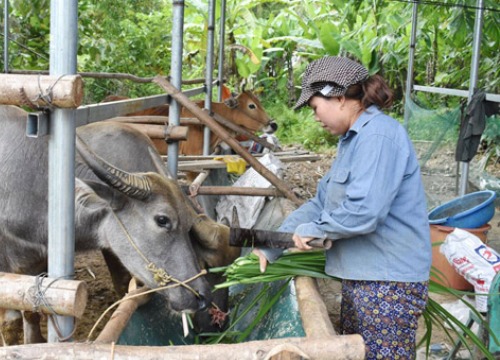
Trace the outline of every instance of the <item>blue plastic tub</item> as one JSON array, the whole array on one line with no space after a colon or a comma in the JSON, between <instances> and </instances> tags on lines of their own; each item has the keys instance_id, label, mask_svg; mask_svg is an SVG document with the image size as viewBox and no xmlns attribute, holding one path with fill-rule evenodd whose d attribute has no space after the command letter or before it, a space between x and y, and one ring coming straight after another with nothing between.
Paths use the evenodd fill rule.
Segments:
<instances>
[{"instance_id":1,"label":"blue plastic tub","mask_svg":"<svg viewBox=\"0 0 500 360\"><path fill-rule=\"evenodd\" d=\"M467 194L437 207L430 212L428 216L430 225L439 225L462 228L478 228L488 223L493 218L495 211L495 206L494 201L496 197L496 192L489 190L484 190Z\"/></svg>"}]
</instances>

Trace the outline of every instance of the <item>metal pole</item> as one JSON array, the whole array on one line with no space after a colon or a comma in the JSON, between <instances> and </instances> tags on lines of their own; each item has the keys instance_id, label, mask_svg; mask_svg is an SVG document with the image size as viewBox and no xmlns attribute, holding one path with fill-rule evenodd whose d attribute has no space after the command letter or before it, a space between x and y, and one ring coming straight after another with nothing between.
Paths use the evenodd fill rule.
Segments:
<instances>
[{"instance_id":1,"label":"metal pole","mask_svg":"<svg viewBox=\"0 0 500 360\"><path fill-rule=\"evenodd\" d=\"M483 12L484 0L477 0L476 5L476 14L474 30L473 48L470 77L469 93L468 98L469 103L477 87L480 53L480 49L482 33L483 19ZM468 179L469 171L469 162L461 162L461 174L459 186L459 196L464 196L467 192Z\"/></svg>"},{"instance_id":2,"label":"metal pole","mask_svg":"<svg viewBox=\"0 0 500 360\"><path fill-rule=\"evenodd\" d=\"M222 89L224 77L225 45L225 26L226 4L226 0L221 0L220 21L219 51L218 77L219 84L217 98L220 103L222 100Z\"/></svg>"},{"instance_id":3,"label":"metal pole","mask_svg":"<svg viewBox=\"0 0 500 360\"><path fill-rule=\"evenodd\" d=\"M181 89L182 83L182 61L183 39L184 11L185 4L183 0L173 0L173 15L172 38L171 71L170 69L171 84L178 89ZM177 142L168 143L168 157L167 168L173 178L177 180L178 159L179 151L179 147ZM169 110L169 124L177 127L180 123L180 117L181 107L179 103L173 99L172 99Z\"/></svg>"},{"instance_id":4,"label":"metal pole","mask_svg":"<svg viewBox=\"0 0 500 360\"><path fill-rule=\"evenodd\" d=\"M72 109L54 109L51 114L48 145L49 159L49 180L48 191L49 197L48 220L48 233L49 237L48 250L48 267L49 277L72 279L74 275L74 210L75 172L74 168L75 148L75 123L76 111ZM50 66L50 76L62 76L70 74L76 74L77 38L77 0L51 0ZM55 324L48 322L48 342L58 342L72 333L74 325L74 318L68 317L54 316Z\"/></svg>"},{"instance_id":5,"label":"metal pole","mask_svg":"<svg viewBox=\"0 0 500 360\"><path fill-rule=\"evenodd\" d=\"M410 99L412 89L413 88L414 63L416 40L417 25L418 13L418 0L413 3L412 20L412 24L410 44L409 58L407 74L406 90L405 103L407 104ZM408 129L409 123L409 112L405 105L404 118L404 125L406 129Z\"/></svg>"},{"instance_id":6,"label":"metal pole","mask_svg":"<svg viewBox=\"0 0 500 360\"><path fill-rule=\"evenodd\" d=\"M4 73L8 73L9 71L9 50L8 52L9 44L9 2L8 0L4 0Z\"/></svg>"},{"instance_id":7,"label":"metal pole","mask_svg":"<svg viewBox=\"0 0 500 360\"><path fill-rule=\"evenodd\" d=\"M211 111L212 95L212 80L214 65L213 66L214 50L214 40L215 18L215 0L209 0L208 13L208 22L207 47L205 80L206 92L205 103L205 107L209 112ZM210 129L206 126L204 127L203 148L203 155L210 155Z\"/></svg>"}]
</instances>

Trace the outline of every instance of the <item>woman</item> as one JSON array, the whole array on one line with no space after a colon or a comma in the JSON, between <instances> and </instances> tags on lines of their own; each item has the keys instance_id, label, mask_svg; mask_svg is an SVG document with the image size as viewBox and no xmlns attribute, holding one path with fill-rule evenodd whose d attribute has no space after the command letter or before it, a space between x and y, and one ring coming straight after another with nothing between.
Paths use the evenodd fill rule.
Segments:
<instances>
[{"instance_id":1,"label":"woman","mask_svg":"<svg viewBox=\"0 0 500 360\"><path fill-rule=\"evenodd\" d=\"M303 76L302 93L294 109L309 105L325 130L339 136L337 156L330 170L319 183L316 195L288 216L279 230L292 233L296 247L302 250L312 249L307 243L316 237L333 239L333 247L326 252L326 273L342 279L341 321L343 334L360 334L365 339L367 359L414 359L417 323L426 305L431 258L431 245L425 195L421 179L419 165L411 142L404 129L398 122L380 111L392 105L392 94L384 80L378 75L370 76L362 65L343 57L325 57L309 64ZM281 253L274 250L254 249L260 258L261 270L265 271L267 261L274 261Z\"/></svg>"}]
</instances>

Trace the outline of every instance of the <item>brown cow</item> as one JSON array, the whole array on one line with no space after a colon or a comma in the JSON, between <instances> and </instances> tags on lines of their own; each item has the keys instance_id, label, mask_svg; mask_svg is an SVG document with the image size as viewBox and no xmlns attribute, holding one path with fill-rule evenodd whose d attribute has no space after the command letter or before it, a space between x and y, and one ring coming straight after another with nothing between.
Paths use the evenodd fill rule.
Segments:
<instances>
[{"instance_id":1,"label":"brown cow","mask_svg":"<svg viewBox=\"0 0 500 360\"><path fill-rule=\"evenodd\" d=\"M234 96L227 87L223 86L223 102L212 102L212 111L235 124L240 126L252 133L262 130L267 133L273 133L277 128L276 124L265 111L257 97L251 91L243 91L240 95ZM180 142L179 147L179 154L186 155L199 155L203 154L203 125L189 124L188 140ZM133 113L127 115L132 116L149 115L164 116L169 116L169 108L168 104ZM211 154L222 141L219 137L211 133L209 149ZM165 155L167 151L167 146L164 140L153 139L155 145L161 154ZM180 118L194 118L194 115L182 107ZM126 99L125 97L111 96L104 101L114 101ZM197 101L196 103L200 108L204 108L204 101ZM236 135L232 130L225 128L229 133ZM241 137L236 137L240 140L246 140Z\"/></svg>"}]
</instances>

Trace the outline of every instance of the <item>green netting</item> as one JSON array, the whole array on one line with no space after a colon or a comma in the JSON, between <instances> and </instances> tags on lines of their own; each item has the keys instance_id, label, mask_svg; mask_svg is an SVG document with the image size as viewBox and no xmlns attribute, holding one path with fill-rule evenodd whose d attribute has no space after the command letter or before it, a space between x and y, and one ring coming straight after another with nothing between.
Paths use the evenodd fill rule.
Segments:
<instances>
[{"instance_id":1,"label":"green netting","mask_svg":"<svg viewBox=\"0 0 500 360\"><path fill-rule=\"evenodd\" d=\"M434 110L427 109L417 103L412 99L407 99L405 106L407 117L407 130L419 158L429 211L445 202L450 200L457 196L458 190L458 165L455 160L455 151L459 133L461 113L460 107L450 108L439 106Z\"/></svg>"},{"instance_id":2,"label":"green netting","mask_svg":"<svg viewBox=\"0 0 500 360\"><path fill-rule=\"evenodd\" d=\"M455 157L455 153L459 136L462 110L459 104L455 109L440 105L440 99L436 98L426 103L433 104L434 109L428 109L421 105L413 98L408 98L405 105L405 112L407 116L407 131L413 143L419 159L429 210L458 196L458 191L461 174L460 173L461 168ZM490 148L486 154L481 154L470 161L468 174L469 184L468 192L487 189L497 191L500 195L500 179L495 175L491 181L492 176L485 171L487 161L491 156L496 157L498 163L500 152L496 139L500 137L500 118L494 116L486 119L486 128L483 133L483 137L490 144Z\"/></svg>"},{"instance_id":3,"label":"green netting","mask_svg":"<svg viewBox=\"0 0 500 360\"><path fill-rule=\"evenodd\" d=\"M416 146L418 153L421 167L425 168L429 159L438 151L445 146L447 152L454 148L458 140L461 112L460 107L450 109L443 107L434 110L426 109L411 99L407 99L405 106L405 110L408 115L408 132L410 137Z\"/></svg>"}]
</instances>

